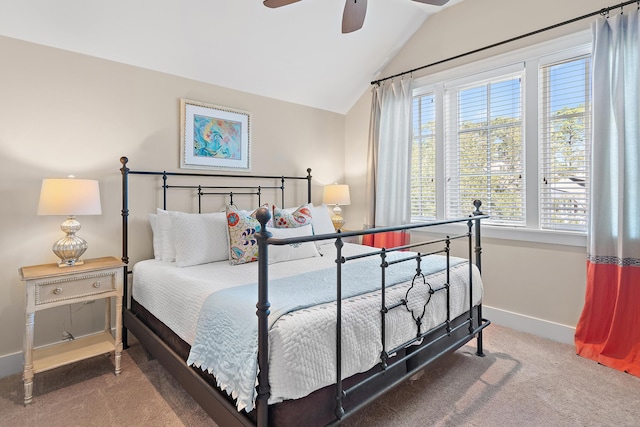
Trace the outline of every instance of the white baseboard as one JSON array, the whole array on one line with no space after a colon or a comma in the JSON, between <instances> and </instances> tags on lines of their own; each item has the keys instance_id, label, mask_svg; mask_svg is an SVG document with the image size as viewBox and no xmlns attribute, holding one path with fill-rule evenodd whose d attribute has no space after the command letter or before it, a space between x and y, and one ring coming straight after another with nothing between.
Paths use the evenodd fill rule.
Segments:
<instances>
[{"instance_id":1,"label":"white baseboard","mask_svg":"<svg viewBox=\"0 0 640 427\"><path fill-rule=\"evenodd\" d=\"M527 333L570 345L574 345L575 328L557 323L512 312L483 305L483 315L493 323Z\"/></svg>"},{"instance_id":2,"label":"white baseboard","mask_svg":"<svg viewBox=\"0 0 640 427\"><path fill-rule=\"evenodd\" d=\"M0 356L0 378L2 378L22 372L23 368L23 354L22 351L6 355Z\"/></svg>"}]
</instances>

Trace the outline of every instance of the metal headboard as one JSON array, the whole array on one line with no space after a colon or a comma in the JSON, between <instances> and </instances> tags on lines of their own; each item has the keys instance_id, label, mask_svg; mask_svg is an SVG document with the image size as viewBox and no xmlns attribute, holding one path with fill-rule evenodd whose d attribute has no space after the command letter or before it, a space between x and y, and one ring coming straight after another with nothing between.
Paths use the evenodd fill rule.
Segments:
<instances>
[{"instance_id":1,"label":"metal headboard","mask_svg":"<svg viewBox=\"0 0 640 427\"><path fill-rule=\"evenodd\" d=\"M122 175L122 240L123 244L122 251L122 261L128 265L128 228L129 206L129 175L142 175L161 176L163 181L162 188L163 192L162 201L163 210L167 208L168 189L188 189L197 190L198 202L198 213L202 213L202 197L216 195L230 197L230 204L234 203L234 196L243 195L255 195L258 199L258 206L262 205L261 198L263 190L271 189L280 191L281 206L285 206L285 192L287 180L307 180L307 203L311 203L312 190L311 181L312 177L310 168L306 169L307 176L261 175L217 174L213 173L187 172L149 171L130 170L127 166L128 158L123 156L119 159L122 165L120 170ZM244 180L261 180L280 181L280 185L227 185L223 186L211 185L173 185L169 183L169 177L199 177L205 180L213 178L232 178Z\"/></svg>"},{"instance_id":2,"label":"metal headboard","mask_svg":"<svg viewBox=\"0 0 640 427\"><path fill-rule=\"evenodd\" d=\"M128 277L129 249L128 241L129 237L128 223L129 217L129 175L135 175L162 176L162 187L163 192L162 201L163 209L167 210L168 189L188 189L195 190L198 198L198 213L202 213L202 197L207 196L230 196L230 204L234 203L234 196L243 195L253 195L258 197L258 206L262 205L261 198L263 190L272 189L280 192L281 206L285 206L285 197L286 181L307 180L307 203L311 203L312 191L311 181L312 177L310 168L306 169L307 175L303 176L228 174L193 172L144 171L136 170L131 170L127 167L129 159L124 156L119 159L122 165L120 169L122 177L122 260L125 264L124 271L124 278ZM242 180L258 180L274 182L280 181L280 185L230 185L224 186L199 184L195 185L174 185L169 183L169 177L186 177L201 178L204 182L214 178L230 178ZM126 279L124 285L123 308L128 308L128 285ZM127 341L126 334L123 334L123 346L127 348Z\"/></svg>"}]
</instances>

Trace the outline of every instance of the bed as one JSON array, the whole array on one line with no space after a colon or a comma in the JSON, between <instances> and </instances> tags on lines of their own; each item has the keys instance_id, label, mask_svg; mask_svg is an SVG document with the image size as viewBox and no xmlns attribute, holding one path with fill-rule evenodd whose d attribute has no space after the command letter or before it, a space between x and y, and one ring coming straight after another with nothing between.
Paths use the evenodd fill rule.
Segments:
<instances>
[{"instance_id":1,"label":"bed","mask_svg":"<svg viewBox=\"0 0 640 427\"><path fill-rule=\"evenodd\" d=\"M138 171L129 169L127 157L122 157L122 257L131 285L126 287L123 308L123 345L128 347L127 332L131 333L152 356L156 357L220 426L320 426L337 424L433 362L475 338L479 357L483 355L482 330L491 323L482 317L481 243L480 222L487 217L480 212L480 201L470 217L443 222L335 233L325 206L313 206L311 169L306 176L258 176L188 172ZM467 231L454 236L417 241L397 248L374 248L348 242L368 234L408 232L460 222ZM130 200L136 200L129 183L133 175L146 175L150 187L142 192L159 192L160 208L143 213L149 221L131 221ZM153 258L130 262L129 249L139 239L131 238L130 223L153 229ZM166 209L170 192L187 193L189 211ZM224 210L202 211L212 197L223 199ZM453 257L450 246L462 241L466 256ZM305 195L303 203L289 203L284 194ZM242 196L248 196L245 211L238 206Z\"/></svg>"}]
</instances>

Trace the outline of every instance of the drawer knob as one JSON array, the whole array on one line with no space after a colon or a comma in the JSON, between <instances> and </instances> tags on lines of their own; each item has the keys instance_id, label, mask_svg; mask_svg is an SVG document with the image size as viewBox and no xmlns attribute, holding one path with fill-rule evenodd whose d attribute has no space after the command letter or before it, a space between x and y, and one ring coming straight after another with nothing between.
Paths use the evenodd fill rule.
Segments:
<instances>
[{"instance_id":1,"label":"drawer knob","mask_svg":"<svg viewBox=\"0 0 640 427\"><path fill-rule=\"evenodd\" d=\"M95 288L100 288L101 284L100 281L96 281L93 286Z\"/></svg>"},{"instance_id":2,"label":"drawer knob","mask_svg":"<svg viewBox=\"0 0 640 427\"><path fill-rule=\"evenodd\" d=\"M53 291L54 293L54 294L58 295L62 293L62 288L58 287Z\"/></svg>"}]
</instances>

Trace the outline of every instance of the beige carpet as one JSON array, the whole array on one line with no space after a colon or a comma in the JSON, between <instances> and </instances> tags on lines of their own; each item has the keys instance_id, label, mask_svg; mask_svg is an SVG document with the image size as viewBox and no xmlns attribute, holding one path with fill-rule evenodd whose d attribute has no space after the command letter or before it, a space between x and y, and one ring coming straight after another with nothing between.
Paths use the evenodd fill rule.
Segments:
<instances>
[{"instance_id":1,"label":"beige carpet","mask_svg":"<svg viewBox=\"0 0 640 427\"><path fill-rule=\"evenodd\" d=\"M485 358L475 357L473 346L467 346L433 365L417 380L405 383L342 424L349 427L398 426L640 426L640 378L610 369L575 355L572 347L518 332L492 324L485 332ZM122 356L123 373L117 377L112 372L113 366L110 358L102 356L36 375L34 387L34 403L27 407L22 406L23 393L20 374L0 379L0 426L215 426L204 412L179 386L155 360L148 360L139 345L134 344Z\"/></svg>"}]
</instances>

